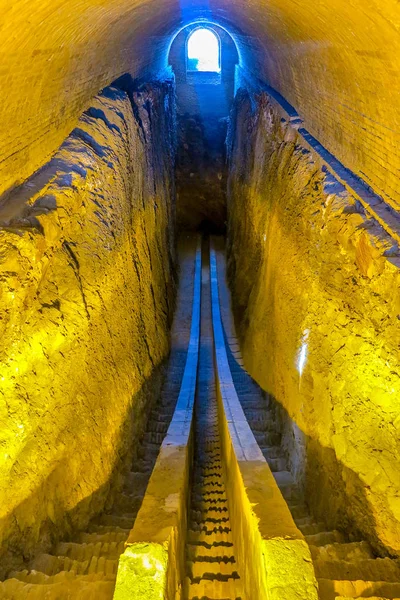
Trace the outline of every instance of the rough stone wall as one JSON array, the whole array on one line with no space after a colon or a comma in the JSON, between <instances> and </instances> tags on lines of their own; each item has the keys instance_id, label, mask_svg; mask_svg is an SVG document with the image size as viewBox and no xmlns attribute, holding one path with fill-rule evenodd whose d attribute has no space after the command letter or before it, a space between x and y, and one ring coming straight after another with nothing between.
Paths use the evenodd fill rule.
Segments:
<instances>
[{"instance_id":1,"label":"rough stone wall","mask_svg":"<svg viewBox=\"0 0 400 600\"><path fill-rule=\"evenodd\" d=\"M307 498L314 513L333 526L370 539L378 551L398 555L400 551L400 473L398 468L400 420L399 406L400 378L399 349L400 287L398 246L364 210L356 199L334 178L266 94L250 95L242 90L238 93L230 134L230 168L228 200L229 269L237 322L247 369L278 402L284 417L285 441L296 477L303 482Z\"/></svg>"},{"instance_id":2,"label":"rough stone wall","mask_svg":"<svg viewBox=\"0 0 400 600\"><path fill-rule=\"evenodd\" d=\"M22 551L26 558L39 544L45 549L50 542L78 527L84 527L91 516L102 509L111 489L115 488L133 443L144 424L150 401L157 392L163 363L169 349L169 327L174 298L173 246L174 220L172 86L156 83L129 94L109 87L94 99L58 152L36 177L26 182L0 209L0 269L1 285L0 308L0 430L0 507L1 572L5 571Z\"/></svg>"}]
</instances>

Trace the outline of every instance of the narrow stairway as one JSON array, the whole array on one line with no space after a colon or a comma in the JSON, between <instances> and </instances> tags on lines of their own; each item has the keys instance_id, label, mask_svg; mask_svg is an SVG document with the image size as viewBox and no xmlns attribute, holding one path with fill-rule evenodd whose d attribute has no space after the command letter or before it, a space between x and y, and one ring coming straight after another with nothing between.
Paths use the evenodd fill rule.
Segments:
<instances>
[{"instance_id":1,"label":"narrow stairway","mask_svg":"<svg viewBox=\"0 0 400 600\"><path fill-rule=\"evenodd\" d=\"M222 239L214 238L213 243L217 253L218 278L222 317L229 364L236 390L248 422L292 514L294 520L309 545L319 586L320 600L344 600L369 598L371 600L400 600L400 560L387 558L377 558L366 541L350 541L344 532L329 529L324 521L317 521L312 517L305 501L289 470L288 462L282 447L280 426L275 403L257 384L245 370L236 333L230 306L230 295L226 280L225 245Z\"/></svg>"},{"instance_id":2,"label":"narrow stairway","mask_svg":"<svg viewBox=\"0 0 400 600\"><path fill-rule=\"evenodd\" d=\"M213 339L211 315L210 278L208 244L204 241L203 248L201 328L198 375L194 414L194 464L193 468L188 538L186 547L187 573L185 596L188 600L239 600L243 598L232 541L228 507L221 461L213 351Z\"/></svg>"}]
</instances>

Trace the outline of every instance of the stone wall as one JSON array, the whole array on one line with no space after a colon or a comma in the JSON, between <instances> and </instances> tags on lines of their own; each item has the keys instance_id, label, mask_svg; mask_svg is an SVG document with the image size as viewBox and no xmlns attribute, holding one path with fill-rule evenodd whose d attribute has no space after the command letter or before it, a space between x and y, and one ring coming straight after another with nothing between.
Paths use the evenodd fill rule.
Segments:
<instances>
[{"instance_id":1,"label":"stone wall","mask_svg":"<svg viewBox=\"0 0 400 600\"><path fill-rule=\"evenodd\" d=\"M399 352L400 284L398 246L365 211L360 203L328 170L318 155L311 149L276 103L265 93L251 93L241 90L237 96L230 134L230 168L228 200L229 272L235 311L246 367L260 385L274 397L281 408L285 442L294 475L302 483L312 511L329 525L368 538L379 552L400 555L400 473L398 468L400 420L399 406L400 378Z\"/></svg>"},{"instance_id":2,"label":"stone wall","mask_svg":"<svg viewBox=\"0 0 400 600\"><path fill-rule=\"evenodd\" d=\"M173 164L174 146L172 85L160 83L125 92L112 86L96 97L54 157L37 175L19 188L0 209L0 328L1 334L0 357L1 436L0 471L0 538L2 545L2 573L23 553L26 558L40 545L44 550L59 537L85 525L91 516L102 509L111 491L118 488L118 478L134 448L134 442L143 427L150 403L159 388L163 362L169 352L169 328L174 300L174 205Z\"/></svg>"}]
</instances>

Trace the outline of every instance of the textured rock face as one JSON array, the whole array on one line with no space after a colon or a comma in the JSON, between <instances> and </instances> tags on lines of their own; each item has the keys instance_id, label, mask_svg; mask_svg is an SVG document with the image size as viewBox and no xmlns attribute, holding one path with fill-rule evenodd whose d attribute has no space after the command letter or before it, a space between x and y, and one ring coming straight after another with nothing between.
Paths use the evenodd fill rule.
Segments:
<instances>
[{"instance_id":1,"label":"textured rock face","mask_svg":"<svg viewBox=\"0 0 400 600\"><path fill-rule=\"evenodd\" d=\"M23 550L26 557L40 539L44 548L54 534L63 535L73 528L85 525L91 515L102 508L136 434L140 432L151 397L157 391L163 362L169 350L168 330L174 298L173 208L174 204L173 173L172 86L157 83L132 94L131 101L126 93L110 87L97 96L52 160L35 179L28 181L0 211L0 274L1 278L0 319L1 342L0 349L0 448L0 537L3 549L2 570L10 564L10 554Z\"/></svg>"},{"instance_id":2,"label":"textured rock face","mask_svg":"<svg viewBox=\"0 0 400 600\"><path fill-rule=\"evenodd\" d=\"M398 496L400 477L398 466L400 417L398 400L400 389L399 341L400 281L396 244L364 211L356 200L326 170L318 158L306 148L298 132L292 128L265 94L251 98L244 91L237 98L231 134L232 138L228 207L230 277L246 366L263 388L273 395L283 408L286 444L291 456L292 469L299 480L303 479L308 500L314 512L322 516L332 526L363 534L371 540L377 550L398 555L400 551L400 502Z\"/></svg>"}]
</instances>

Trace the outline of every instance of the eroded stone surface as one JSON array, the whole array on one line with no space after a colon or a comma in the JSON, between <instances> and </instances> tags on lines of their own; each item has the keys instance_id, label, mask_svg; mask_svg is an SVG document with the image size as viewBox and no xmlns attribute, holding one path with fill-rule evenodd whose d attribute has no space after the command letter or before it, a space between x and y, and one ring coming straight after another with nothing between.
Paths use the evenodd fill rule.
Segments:
<instances>
[{"instance_id":1,"label":"eroded stone surface","mask_svg":"<svg viewBox=\"0 0 400 600\"><path fill-rule=\"evenodd\" d=\"M174 296L173 257L173 216L171 87L159 84L128 94L111 87L105 90L82 116L76 128L34 181L28 181L1 210L0 251L1 294L0 303L0 397L1 448L0 459L0 540L10 553L2 556L2 569L6 571L11 553L29 555L39 541L45 549L54 534L63 535L75 527L83 527L94 513L102 508L133 439L141 429L151 393L158 389L160 367L169 350L169 327Z\"/></svg>"},{"instance_id":2,"label":"eroded stone surface","mask_svg":"<svg viewBox=\"0 0 400 600\"><path fill-rule=\"evenodd\" d=\"M237 101L232 134L229 204L230 212L230 275L236 314L246 367L262 386L278 400L296 424L287 441L292 461L300 479L304 467L303 452L308 462L306 479L307 498L315 513L328 521L330 526L361 533L374 543L376 549L398 554L400 538L398 400L400 385L398 316L400 312L399 272L396 266L397 246L332 176L328 174L314 154L307 150L300 137L264 95L252 99L242 93Z\"/></svg>"}]
</instances>

